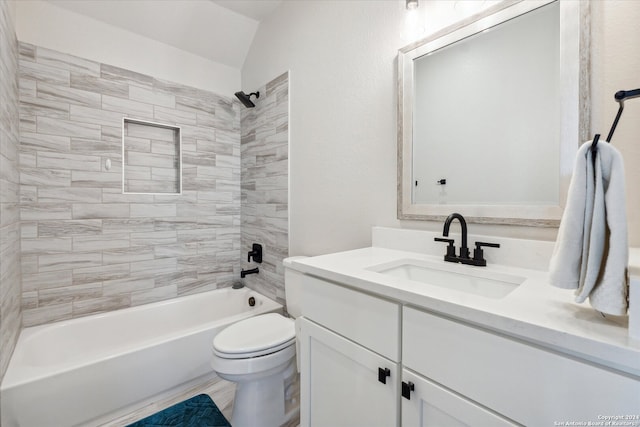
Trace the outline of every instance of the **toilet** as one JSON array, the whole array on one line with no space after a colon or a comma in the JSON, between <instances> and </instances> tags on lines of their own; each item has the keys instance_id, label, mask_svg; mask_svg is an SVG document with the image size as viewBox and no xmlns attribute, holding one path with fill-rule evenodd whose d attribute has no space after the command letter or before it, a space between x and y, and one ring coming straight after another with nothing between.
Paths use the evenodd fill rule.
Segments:
<instances>
[{"instance_id":1,"label":"toilet","mask_svg":"<svg viewBox=\"0 0 640 427\"><path fill-rule=\"evenodd\" d=\"M213 355L211 361L211 366L221 378L236 383L236 388L231 423L232 427L276 427L285 423L285 396L284 383L296 370L296 338L295 317L301 316L299 294L302 274L285 268L285 293L288 312L293 318L289 318L277 313L270 313L256 316L234 323L216 335L213 341Z\"/></svg>"}]
</instances>

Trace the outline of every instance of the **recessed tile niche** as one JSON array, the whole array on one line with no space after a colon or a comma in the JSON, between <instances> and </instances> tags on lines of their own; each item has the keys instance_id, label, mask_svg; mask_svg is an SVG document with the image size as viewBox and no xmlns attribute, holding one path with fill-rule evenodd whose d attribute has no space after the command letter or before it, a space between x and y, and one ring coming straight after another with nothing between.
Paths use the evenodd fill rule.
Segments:
<instances>
[{"instance_id":1,"label":"recessed tile niche","mask_svg":"<svg viewBox=\"0 0 640 427\"><path fill-rule=\"evenodd\" d=\"M124 118L123 123L123 193L180 194L182 189L181 170L181 136L179 127L164 124Z\"/></svg>"}]
</instances>

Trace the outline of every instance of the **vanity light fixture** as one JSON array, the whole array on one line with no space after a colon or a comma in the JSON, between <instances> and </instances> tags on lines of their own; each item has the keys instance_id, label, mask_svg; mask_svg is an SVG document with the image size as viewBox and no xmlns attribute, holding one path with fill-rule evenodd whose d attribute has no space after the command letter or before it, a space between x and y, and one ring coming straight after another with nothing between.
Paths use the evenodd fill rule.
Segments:
<instances>
[{"instance_id":1,"label":"vanity light fixture","mask_svg":"<svg viewBox=\"0 0 640 427\"><path fill-rule=\"evenodd\" d=\"M413 10L417 9L419 4L418 3L419 0L406 0L406 9L409 10Z\"/></svg>"}]
</instances>

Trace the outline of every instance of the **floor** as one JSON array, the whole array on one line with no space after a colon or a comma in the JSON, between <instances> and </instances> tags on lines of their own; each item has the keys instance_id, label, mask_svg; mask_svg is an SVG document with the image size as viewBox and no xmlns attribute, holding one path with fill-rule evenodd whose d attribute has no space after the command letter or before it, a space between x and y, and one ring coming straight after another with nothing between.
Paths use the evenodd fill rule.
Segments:
<instances>
[{"instance_id":1,"label":"floor","mask_svg":"<svg viewBox=\"0 0 640 427\"><path fill-rule=\"evenodd\" d=\"M224 380L216 376L215 378L203 384L191 387L179 393L140 408L130 413L100 425L96 427L123 427L164 409L172 405L202 393L208 394L213 400L227 419L230 420L233 408L233 399L235 391L235 384ZM296 374L287 380L285 386L285 393L286 397L285 408L288 420L280 427L294 427L299 426L299 375Z\"/></svg>"},{"instance_id":2,"label":"floor","mask_svg":"<svg viewBox=\"0 0 640 427\"><path fill-rule=\"evenodd\" d=\"M189 388L180 393L153 403L145 406L135 411L98 426L99 427L123 427L189 398L202 393L208 394L211 397L227 419L230 420L233 407L233 398L235 390L235 385L216 376L215 378L203 384Z\"/></svg>"}]
</instances>

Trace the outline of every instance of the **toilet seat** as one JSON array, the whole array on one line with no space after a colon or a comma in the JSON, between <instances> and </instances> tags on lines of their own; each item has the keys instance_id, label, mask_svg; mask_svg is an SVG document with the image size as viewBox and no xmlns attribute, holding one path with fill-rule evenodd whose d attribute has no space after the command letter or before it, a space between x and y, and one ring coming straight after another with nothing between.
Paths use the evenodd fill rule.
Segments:
<instances>
[{"instance_id":1,"label":"toilet seat","mask_svg":"<svg viewBox=\"0 0 640 427\"><path fill-rule=\"evenodd\" d=\"M215 336L213 343L213 352L216 356L227 359L247 359L267 355L281 350L293 345L295 341L295 331L294 320L275 313L268 313L243 320L228 327Z\"/></svg>"}]
</instances>

